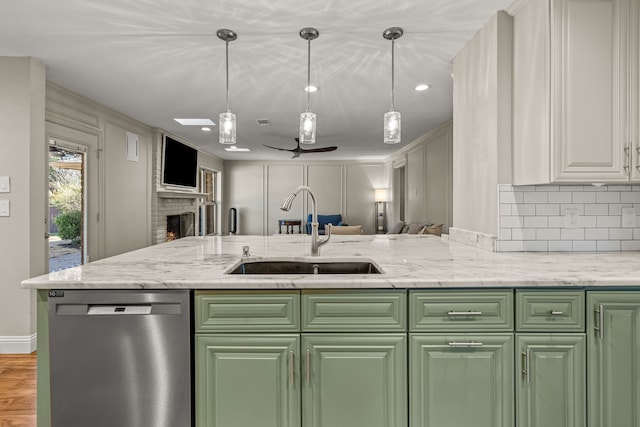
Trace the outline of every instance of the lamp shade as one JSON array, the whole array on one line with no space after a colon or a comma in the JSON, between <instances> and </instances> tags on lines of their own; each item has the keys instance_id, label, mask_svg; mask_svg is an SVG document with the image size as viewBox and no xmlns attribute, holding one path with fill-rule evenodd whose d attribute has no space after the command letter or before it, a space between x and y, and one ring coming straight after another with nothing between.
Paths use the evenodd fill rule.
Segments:
<instances>
[{"instance_id":1,"label":"lamp shade","mask_svg":"<svg viewBox=\"0 0 640 427\"><path fill-rule=\"evenodd\" d=\"M379 188L381 189L375 189L374 192L374 201L377 202L388 202L388 189L384 188Z\"/></svg>"}]
</instances>

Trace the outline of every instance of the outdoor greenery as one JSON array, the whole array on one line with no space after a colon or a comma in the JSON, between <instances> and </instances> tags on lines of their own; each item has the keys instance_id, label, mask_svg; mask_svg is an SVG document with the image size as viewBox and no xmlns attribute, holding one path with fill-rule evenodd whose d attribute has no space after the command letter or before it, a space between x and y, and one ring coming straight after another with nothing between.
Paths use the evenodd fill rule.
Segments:
<instances>
[{"instance_id":1,"label":"outdoor greenery","mask_svg":"<svg viewBox=\"0 0 640 427\"><path fill-rule=\"evenodd\" d=\"M59 167L49 166L49 201L50 205L55 207L61 212L54 220L59 232L61 239L79 242L81 235L82 213L82 188L81 171L74 169L70 169ZM50 156L50 161L61 161L61 157L53 152Z\"/></svg>"}]
</instances>

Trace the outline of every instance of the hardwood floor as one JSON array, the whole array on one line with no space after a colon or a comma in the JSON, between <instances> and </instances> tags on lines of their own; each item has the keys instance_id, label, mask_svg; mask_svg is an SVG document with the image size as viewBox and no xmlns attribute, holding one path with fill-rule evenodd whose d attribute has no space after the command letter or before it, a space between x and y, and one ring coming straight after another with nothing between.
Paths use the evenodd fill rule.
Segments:
<instances>
[{"instance_id":1,"label":"hardwood floor","mask_svg":"<svg viewBox=\"0 0 640 427\"><path fill-rule=\"evenodd\" d=\"M28 355L6 355L0 354L0 427L36 427L36 352Z\"/></svg>"}]
</instances>

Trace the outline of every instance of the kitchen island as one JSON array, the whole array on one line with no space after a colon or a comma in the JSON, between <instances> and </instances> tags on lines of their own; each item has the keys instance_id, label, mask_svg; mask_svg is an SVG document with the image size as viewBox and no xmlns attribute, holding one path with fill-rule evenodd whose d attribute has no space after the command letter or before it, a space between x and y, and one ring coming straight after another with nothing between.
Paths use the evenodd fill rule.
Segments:
<instances>
[{"instance_id":1,"label":"kitchen island","mask_svg":"<svg viewBox=\"0 0 640 427\"><path fill-rule=\"evenodd\" d=\"M466 425L481 427L585 427L635 426L640 424L640 370L640 253L493 253L429 236L333 236L318 257L310 257L308 235L188 237L25 281L22 286L39 290L39 426L48 426L49 403L48 302L70 291L168 292L188 290L192 298L192 348L194 425L223 427L407 427L450 427ZM277 261L336 262L367 260L381 270L381 274L230 274L241 262ZM241 256L246 245L250 255Z\"/></svg>"}]
</instances>

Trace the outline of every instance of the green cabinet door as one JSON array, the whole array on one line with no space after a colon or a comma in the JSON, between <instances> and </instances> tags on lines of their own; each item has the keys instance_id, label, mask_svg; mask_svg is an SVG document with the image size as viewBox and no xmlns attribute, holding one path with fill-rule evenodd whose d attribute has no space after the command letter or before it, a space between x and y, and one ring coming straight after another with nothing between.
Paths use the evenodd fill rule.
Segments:
<instances>
[{"instance_id":1,"label":"green cabinet door","mask_svg":"<svg viewBox=\"0 0 640 427\"><path fill-rule=\"evenodd\" d=\"M407 426L406 374L406 334L307 334L302 337L302 354L303 360L301 377L303 393L303 427L403 427Z\"/></svg>"},{"instance_id":2,"label":"green cabinet door","mask_svg":"<svg viewBox=\"0 0 640 427\"><path fill-rule=\"evenodd\" d=\"M514 426L513 371L514 342L513 334L472 334L460 335L438 334L410 334L410 395L409 400L411 427L510 427Z\"/></svg>"},{"instance_id":3,"label":"green cabinet door","mask_svg":"<svg viewBox=\"0 0 640 427\"><path fill-rule=\"evenodd\" d=\"M590 427L640 427L640 292L588 292L587 299L588 314L587 318L588 346L589 403L588 418Z\"/></svg>"},{"instance_id":4,"label":"green cabinet door","mask_svg":"<svg viewBox=\"0 0 640 427\"><path fill-rule=\"evenodd\" d=\"M242 335L196 335L195 374L196 398L196 427L300 427L299 362L299 335L256 335L244 334Z\"/></svg>"},{"instance_id":5,"label":"green cabinet door","mask_svg":"<svg viewBox=\"0 0 640 427\"><path fill-rule=\"evenodd\" d=\"M585 334L523 334L516 337L516 350L519 355L516 359L516 391L518 412L517 427L584 427L586 418L586 344Z\"/></svg>"}]
</instances>

